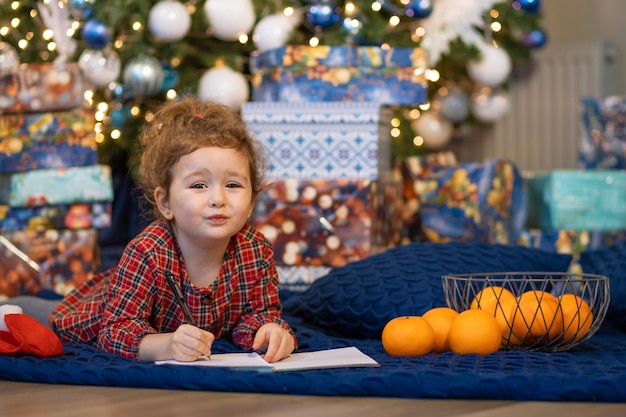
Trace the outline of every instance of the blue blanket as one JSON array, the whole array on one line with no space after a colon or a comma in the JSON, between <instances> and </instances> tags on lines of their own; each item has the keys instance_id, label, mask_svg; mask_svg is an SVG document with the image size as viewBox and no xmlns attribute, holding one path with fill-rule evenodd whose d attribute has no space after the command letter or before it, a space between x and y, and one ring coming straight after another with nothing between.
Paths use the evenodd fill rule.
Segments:
<instances>
[{"instance_id":1,"label":"blue blanket","mask_svg":"<svg viewBox=\"0 0 626 417\"><path fill-rule=\"evenodd\" d=\"M416 358L392 357L386 354L376 333L388 318L409 304L425 309L442 303L440 288L442 270L451 273L475 269L526 268L530 270L542 268L562 269L570 260L566 257L518 248L486 246L433 246L421 244L389 251L346 268L338 268L303 292L283 292L285 317L296 331L302 351L355 346L380 363L380 368L349 368L297 371L278 373L154 364L135 361L98 351L89 346L68 344L62 357L46 358L0 356L0 378L17 381L69 384L238 392L344 396L364 396L414 398L626 402L626 334L608 319L588 341L565 352L502 351L484 356L433 353ZM214 346L214 352L236 351L235 346L221 339ZM412 288L419 280L423 301ZM448 262L433 262L433 256L444 256ZM374 316L368 318L361 308L364 304ZM391 300L403 295L405 302L392 304ZM487 262L476 261L476 248ZM350 316L356 312L363 319L358 322ZM615 254L623 259L623 247ZM427 261L416 263L416 256ZM414 314L424 312L416 308ZM329 320L334 313L337 320ZM381 319L375 324L376 314Z\"/></svg>"}]
</instances>

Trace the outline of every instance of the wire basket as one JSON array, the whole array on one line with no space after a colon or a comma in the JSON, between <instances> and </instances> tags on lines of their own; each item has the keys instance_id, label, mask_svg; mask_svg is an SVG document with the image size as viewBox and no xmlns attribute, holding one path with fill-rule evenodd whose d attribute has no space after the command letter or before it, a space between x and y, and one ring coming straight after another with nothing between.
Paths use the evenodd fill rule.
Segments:
<instances>
[{"instance_id":1,"label":"wire basket","mask_svg":"<svg viewBox=\"0 0 626 417\"><path fill-rule=\"evenodd\" d=\"M443 275L443 287L447 304L451 308L459 312L472 308L479 308L490 312L496 317L503 331L501 349L506 350L532 350L554 352L567 350L589 339L598 329L604 320L610 300L609 282L606 276L577 273L526 272L500 272L498 273L457 274Z\"/></svg>"}]
</instances>

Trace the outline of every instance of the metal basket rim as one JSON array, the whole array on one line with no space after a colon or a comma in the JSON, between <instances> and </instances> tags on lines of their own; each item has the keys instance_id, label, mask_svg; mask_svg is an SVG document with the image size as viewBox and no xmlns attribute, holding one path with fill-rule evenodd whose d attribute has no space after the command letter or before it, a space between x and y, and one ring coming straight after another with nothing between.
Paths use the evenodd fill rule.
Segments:
<instances>
[{"instance_id":1,"label":"metal basket rim","mask_svg":"<svg viewBox=\"0 0 626 417\"><path fill-rule=\"evenodd\" d=\"M556 277L567 277L571 276L578 277L585 279L595 279L601 281L607 281L610 279L606 276L597 274L573 272L553 272L541 271L519 272L502 271L500 272L486 272L478 273L456 274L446 274L442 275L442 278L448 278L458 280L468 280L475 278L494 275L507 276L502 278L495 278L495 280L503 280L507 279L520 281L543 281L550 276L554 276L555 279L560 279ZM541 278L535 278L527 277L530 275L534 276L537 275L544 275L547 277Z\"/></svg>"}]
</instances>

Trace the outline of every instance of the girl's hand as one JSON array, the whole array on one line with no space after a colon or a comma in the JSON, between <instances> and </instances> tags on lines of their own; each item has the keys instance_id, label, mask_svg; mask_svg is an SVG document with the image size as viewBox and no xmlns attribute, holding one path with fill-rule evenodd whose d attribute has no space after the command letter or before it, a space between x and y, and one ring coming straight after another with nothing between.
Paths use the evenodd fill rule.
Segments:
<instances>
[{"instance_id":1,"label":"girl's hand","mask_svg":"<svg viewBox=\"0 0 626 417\"><path fill-rule=\"evenodd\" d=\"M267 323L259 328L255 336L253 344L253 350L260 351L264 346L268 346L263 357L268 362L275 362L285 358L291 354L295 347L294 337L285 329L276 323Z\"/></svg>"},{"instance_id":2,"label":"girl's hand","mask_svg":"<svg viewBox=\"0 0 626 417\"><path fill-rule=\"evenodd\" d=\"M180 361L194 361L203 356L210 356L212 344L215 338L213 334L192 325L184 324L177 328L177 329L172 335L170 347L173 358Z\"/></svg>"}]
</instances>

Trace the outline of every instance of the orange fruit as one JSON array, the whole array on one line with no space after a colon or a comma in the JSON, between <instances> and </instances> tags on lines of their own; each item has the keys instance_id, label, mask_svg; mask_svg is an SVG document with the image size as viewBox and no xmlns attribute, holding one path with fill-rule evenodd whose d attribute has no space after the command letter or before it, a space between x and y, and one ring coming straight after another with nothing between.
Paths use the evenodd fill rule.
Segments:
<instances>
[{"instance_id":1,"label":"orange fruit","mask_svg":"<svg viewBox=\"0 0 626 417\"><path fill-rule=\"evenodd\" d=\"M550 293L539 290L528 290L518 297L518 307L515 311L512 318L512 329L516 336L521 340L524 345L531 345L539 342L544 343L558 339L561 335L563 331L563 315L557 298Z\"/></svg>"},{"instance_id":2,"label":"orange fruit","mask_svg":"<svg viewBox=\"0 0 626 417\"><path fill-rule=\"evenodd\" d=\"M521 344L521 340L514 334L512 327L512 321L517 309L517 301L515 297L511 298L506 298L498 304L495 313L495 317L500 326L502 333L502 345L510 347L514 346L518 346Z\"/></svg>"},{"instance_id":3,"label":"orange fruit","mask_svg":"<svg viewBox=\"0 0 626 417\"><path fill-rule=\"evenodd\" d=\"M514 299L515 295L509 290L500 286L487 286L478 292L470 304L470 309L480 309L488 312L495 316L498 307L498 303L501 303L505 300L510 299Z\"/></svg>"},{"instance_id":4,"label":"orange fruit","mask_svg":"<svg viewBox=\"0 0 626 417\"><path fill-rule=\"evenodd\" d=\"M563 316L563 328L564 326L563 342L568 343L582 338L589 330L593 321L593 314L589 305L586 301L579 296L574 294L563 294L558 298Z\"/></svg>"},{"instance_id":5,"label":"orange fruit","mask_svg":"<svg viewBox=\"0 0 626 417\"><path fill-rule=\"evenodd\" d=\"M382 343L385 350L390 356L419 356L424 355L432 351L435 341L435 334L430 324L423 318L419 316L402 316L391 319L385 326L382 333Z\"/></svg>"},{"instance_id":6,"label":"orange fruit","mask_svg":"<svg viewBox=\"0 0 626 417\"><path fill-rule=\"evenodd\" d=\"M432 327L435 334L435 338L433 351L437 353L441 353L449 351L450 349L448 338L449 331L452 320L459 314L456 310L448 307L437 307L429 310L422 315L422 316Z\"/></svg>"},{"instance_id":7,"label":"orange fruit","mask_svg":"<svg viewBox=\"0 0 626 417\"><path fill-rule=\"evenodd\" d=\"M470 309L459 313L457 317L453 319L449 331L448 338L451 350L459 354L477 354L484 355L498 351L502 338L502 332L499 324L495 317L489 313L480 309Z\"/></svg>"}]
</instances>

